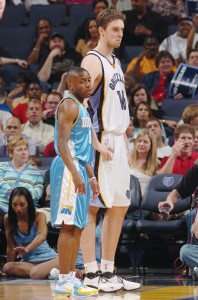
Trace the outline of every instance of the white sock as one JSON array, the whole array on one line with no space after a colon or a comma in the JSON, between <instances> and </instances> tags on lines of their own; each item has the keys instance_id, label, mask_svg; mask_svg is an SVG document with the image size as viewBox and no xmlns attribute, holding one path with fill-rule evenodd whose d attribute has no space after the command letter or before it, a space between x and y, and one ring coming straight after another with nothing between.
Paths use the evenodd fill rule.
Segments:
<instances>
[{"instance_id":1,"label":"white sock","mask_svg":"<svg viewBox=\"0 0 198 300\"><path fill-rule=\"evenodd\" d=\"M60 282L65 280L66 278L70 278L71 277L70 274L59 274L59 280Z\"/></svg>"},{"instance_id":2,"label":"white sock","mask_svg":"<svg viewBox=\"0 0 198 300\"><path fill-rule=\"evenodd\" d=\"M84 264L85 268L85 272L88 273L94 273L98 271L98 266L96 261L92 261L94 262L86 263Z\"/></svg>"},{"instance_id":3,"label":"white sock","mask_svg":"<svg viewBox=\"0 0 198 300\"><path fill-rule=\"evenodd\" d=\"M101 269L102 273L106 272L110 272L113 273L114 269L114 261L109 261L101 259Z\"/></svg>"}]
</instances>

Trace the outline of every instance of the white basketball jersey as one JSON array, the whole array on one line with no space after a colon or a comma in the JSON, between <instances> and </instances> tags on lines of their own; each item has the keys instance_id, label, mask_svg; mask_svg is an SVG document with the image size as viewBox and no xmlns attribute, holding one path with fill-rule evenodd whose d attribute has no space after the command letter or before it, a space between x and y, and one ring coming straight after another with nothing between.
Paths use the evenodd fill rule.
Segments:
<instances>
[{"instance_id":1,"label":"white basketball jersey","mask_svg":"<svg viewBox=\"0 0 198 300\"><path fill-rule=\"evenodd\" d=\"M94 94L90 95L89 104L91 106L89 110L92 120L94 128L96 132L104 131L107 132L111 132L115 134L123 134L126 130L129 124L129 116L128 103L125 88L125 84L124 75L121 68L119 60L113 55L114 63L115 64L111 64L109 60L98 52L94 50L87 52L87 55L91 54L96 56L100 59L102 66L102 70L103 74L102 79Z\"/></svg>"}]
</instances>

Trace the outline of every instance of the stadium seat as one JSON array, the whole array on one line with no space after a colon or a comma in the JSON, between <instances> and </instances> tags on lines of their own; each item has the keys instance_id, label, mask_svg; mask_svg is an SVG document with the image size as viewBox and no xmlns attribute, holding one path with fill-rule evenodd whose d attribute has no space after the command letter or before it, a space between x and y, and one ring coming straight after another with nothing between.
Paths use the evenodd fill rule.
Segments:
<instances>
[{"instance_id":1,"label":"stadium seat","mask_svg":"<svg viewBox=\"0 0 198 300\"><path fill-rule=\"evenodd\" d=\"M193 104L198 104L198 100L194 99L173 99L165 99L162 101L163 119L179 121L181 118L183 111L184 110L186 106Z\"/></svg>"},{"instance_id":2,"label":"stadium seat","mask_svg":"<svg viewBox=\"0 0 198 300\"><path fill-rule=\"evenodd\" d=\"M143 49L142 46L126 46L124 47L123 58L123 63L124 63L128 64L132 59L136 57L141 53Z\"/></svg>"},{"instance_id":3,"label":"stadium seat","mask_svg":"<svg viewBox=\"0 0 198 300\"><path fill-rule=\"evenodd\" d=\"M84 5L78 4L80 5L71 5L70 9L69 18L69 25L75 27L77 27L81 25L85 19L91 17L92 15L92 5Z\"/></svg>"},{"instance_id":4,"label":"stadium seat","mask_svg":"<svg viewBox=\"0 0 198 300\"><path fill-rule=\"evenodd\" d=\"M23 25L25 22L25 17L26 13L24 5L16 5L18 6L12 5L7 5L5 8L2 19L0 21L0 27L15 27Z\"/></svg>"},{"instance_id":5,"label":"stadium seat","mask_svg":"<svg viewBox=\"0 0 198 300\"><path fill-rule=\"evenodd\" d=\"M29 26L27 27L23 27L21 26L16 28L12 28L6 27L8 28L0 27L0 46L5 47L21 47L24 45L30 46L33 44L35 35L35 31L34 27Z\"/></svg>"},{"instance_id":6,"label":"stadium seat","mask_svg":"<svg viewBox=\"0 0 198 300\"><path fill-rule=\"evenodd\" d=\"M64 24L65 24L66 11L66 7L65 4L56 4L52 5L34 5L31 7L29 19L29 25L35 26L39 20L43 18L48 18L51 22L53 27L54 26L60 26Z\"/></svg>"}]
</instances>

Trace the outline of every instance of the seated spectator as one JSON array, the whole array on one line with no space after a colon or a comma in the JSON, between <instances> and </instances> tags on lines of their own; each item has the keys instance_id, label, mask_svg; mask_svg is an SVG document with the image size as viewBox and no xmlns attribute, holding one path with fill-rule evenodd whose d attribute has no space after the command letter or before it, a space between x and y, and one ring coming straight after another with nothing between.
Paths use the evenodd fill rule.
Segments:
<instances>
[{"instance_id":1,"label":"seated spectator","mask_svg":"<svg viewBox=\"0 0 198 300\"><path fill-rule=\"evenodd\" d=\"M8 207L9 197L13 189L20 186L28 189L32 196L35 205L37 205L40 198L41 198L43 191L43 177L40 171L36 168L26 163L28 159L28 144L26 140L21 137L15 137L9 142L8 147L8 151L11 158L11 161L4 162L0 162L0 207L1 211L6 212L8 211Z\"/></svg>"},{"instance_id":2,"label":"seated spectator","mask_svg":"<svg viewBox=\"0 0 198 300\"><path fill-rule=\"evenodd\" d=\"M135 127L134 129L133 119L134 118L130 117L130 122L128 127L126 131L126 136L128 140L128 150L131 151L133 149L134 145L134 138L133 134Z\"/></svg>"},{"instance_id":3,"label":"seated spectator","mask_svg":"<svg viewBox=\"0 0 198 300\"><path fill-rule=\"evenodd\" d=\"M0 65L11 64L16 64L20 67L24 69L27 69L28 65L28 62L25 60L20 59L16 58L0 57Z\"/></svg>"},{"instance_id":4,"label":"seated spectator","mask_svg":"<svg viewBox=\"0 0 198 300\"><path fill-rule=\"evenodd\" d=\"M151 10L159 14L164 17L165 20L168 25L172 24L176 24L177 22L178 17L185 14L185 8L184 1L180 0L149 0L148 3L152 5L151 8Z\"/></svg>"},{"instance_id":5,"label":"seated spectator","mask_svg":"<svg viewBox=\"0 0 198 300\"><path fill-rule=\"evenodd\" d=\"M156 138L157 156L159 160L162 160L163 157L171 155L172 151L172 149L169 145L165 145L163 141L163 132L162 123L156 118L151 118L146 122L145 126L148 130L152 131Z\"/></svg>"},{"instance_id":6,"label":"seated spectator","mask_svg":"<svg viewBox=\"0 0 198 300\"><path fill-rule=\"evenodd\" d=\"M167 156L163 158L160 165L160 169L157 174L177 174L184 175L194 164L194 163L198 158L198 154L193 151L195 135L195 130L192 126L187 124L182 124L184 125L181 125L176 128L174 133L175 143L172 148L172 153L169 157Z\"/></svg>"},{"instance_id":7,"label":"seated spectator","mask_svg":"<svg viewBox=\"0 0 198 300\"><path fill-rule=\"evenodd\" d=\"M0 14L0 20L2 18L3 14L5 8L6 2L5 0L1 0Z\"/></svg>"},{"instance_id":8,"label":"seated spectator","mask_svg":"<svg viewBox=\"0 0 198 300\"><path fill-rule=\"evenodd\" d=\"M93 17L96 18L100 11L101 11L108 8L108 1L106 0L94 0L93 3ZM77 29L75 36L75 43L76 45L79 39L84 39L86 38L85 34L86 30L86 26L88 18L86 18L83 22Z\"/></svg>"},{"instance_id":9,"label":"seated spectator","mask_svg":"<svg viewBox=\"0 0 198 300\"><path fill-rule=\"evenodd\" d=\"M188 51L187 58L187 64L192 66L198 68L198 48L196 49L192 49Z\"/></svg>"},{"instance_id":10,"label":"seated spectator","mask_svg":"<svg viewBox=\"0 0 198 300\"><path fill-rule=\"evenodd\" d=\"M5 82L3 76L0 75L0 108L1 110L1 105L5 103L6 97L6 93Z\"/></svg>"},{"instance_id":11,"label":"seated spectator","mask_svg":"<svg viewBox=\"0 0 198 300\"><path fill-rule=\"evenodd\" d=\"M5 127L7 120L12 117L12 114L10 112L3 110L2 111L0 106L0 119L2 123L3 127Z\"/></svg>"},{"instance_id":12,"label":"seated spectator","mask_svg":"<svg viewBox=\"0 0 198 300\"><path fill-rule=\"evenodd\" d=\"M137 82L134 77L130 74L125 73L124 75L125 83L125 87L128 103L129 105L131 101L131 92L135 86L136 86Z\"/></svg>"},{"instance_id":13,"label":"seated spectator","mask_svg":"<svg viewBox=\"0 0 198 300\"><path fill-rule=\"evenodd\" d=\"M41 103L39 99L35 98L36 99L30 99L28 103L27 104L27 116L28 120L27 123L23 124L22 127L22 133L23 133L31 137L39 149L39 154L43 154L42 153L47 144L53 140L54 138L54 130L53 126L46 124L43 123L42 118L42 107Z\"/></svg>"},{"instance_id":14,"label":"seated spectator","mask_svg":"<svg viewBox=\"0 0 198 300\"><path fill-rule=\"evenodd\" d=\"M68 71L71 67L75 65L75 66L80 65L81 59L82 61L82 56L72 48L70 47L68 43L64 41L64 38L60 33L56 32L51 35L51 36L49 44L49 49L50 51L47 57L43 58L43 61L40 62L39 70L38 74L38 78L43 81L47 81L51 84L54 82L58 82L61 80L61 76L64 72Z\"/></svg>"},{"instance_id":15,"label":"seated spectator","mask_svg":"<svg viewBox=\"0 0 198 300\"><path fill-rule=\"evenodd\" d=\"M50 125L54 126L55 122L55 113L57 106L61 100L62 98L61 94L60 94L56 91L51 91L47 96L45 105L45 109L43 111L43 122Z\"/></svg>"},{"instance_id":16,"label":"seated spectator","mask_svg":"<svg viewBox=\"0 0 198 300\"><path fill-rule=\"evenodd\" d=\"M197 49L198 47L198 43L197 41L194 45L194 39L197 31L198 25L198 15L194 15L196 16L193 16L192 21L192 26L188 35L187 41L186 54L187 58L188 56L189 51L193 48Z\"/></svg>"},{"instance_id":17,"label":"seated spectator","mask_svg":"<svg viewBox=\"0 0 198 300\"><path fill-rule=\"evenodd\" d=\"M150 108L147 103L143 102L140 103L136 105L134 112L134 127L135 127L134 131L134 135L135 139L136 137L139 132L140 131L145 128L145 125L148 120L148 119L152 117L152 113Z\"/></svg>"},{"instance_id":18,"label":"seated spectator","mask_svg":"<svg viewBox=\"0 0 198 300\"><path fill-rule=\"evenodd\" d=\"M116 9L118 11L122 11L120 12L124 11L133 9L132 8L132 5L131 0L108 0L109 4L109 8Z\"/></svg>"},{"instance_id":19,"label":"seated spectator","mask_svg":"<svg viewBox=\"0 0 198 300\"><path fill-rule=\"evenodd\" d=\"M134 147L131 153L130 173L139 179L141 190L142 197L144 195L145 189L150 180L152 176L156 175L156 171L158 167L157 152L156 143L156 139L154 135L151 131L147 129L142 129L138 134L135 140Z\"/></svg>"},{"instance_id":20,"label":"seated spectator","mask_svg":"<svg viewBox=\"0 0 198 300\"><path fill-rule=\"evenodd\" d=\"M190 104L192 105L188 105L184 110L182 114L182 119L184 124L189 124L193 126L194 128L194 126L198 126L198 105L196 104Z\"/></svg>"},{"instance_id":21,"label":"seated spectator","mask_svg":"<svg viewBox=\"0 0 198 300\"><path fill-rule=\"evenodd\" d=\"M160 43L167 35L167 29L165 25L164 19L158 14L150 10L147 6L147 0L132 0L132 9L124 12L126 16L125 26L123 38L123 45L143 45L144 39L148 36L152 34L156 36Z\"/></svg>"},{"instance_id":22,"label":"seated spectator","mask_svg":"<svg viewBox=\"0 0 198 300\"><path fill-rule=\"evenodd\" d=\"M85 31L86 29L85 35L85 39L79 39L76 46L75 50L80 53L83 58L87 53L89 51L96 47L98 43L99 35L96 25L96 21L95 18L91 18L87 20Z\"/></svg>"},{"instance_id":23,"label":"seated spectator","mask_svg":"<svg viewBox=\"0 0 198 300\"><path fill-rule=\"evenodd\" d=\"M33 82L31 82L28 87L27 93L27 97L23 97L20 99L14 99L19 102L20 100L20 104L17 105L13 111L13 115L17 117L21 122L22 123L26 123L28 119L27 116L27 103L32 99L37 98L35 99L40 99L42 105L44 108L44 104L46 100L46 94L42 93L42 88L41 84L37 81Z\"/></svg>"},{"instance_id":24,"label":"seated spectator","mask_svg":"<svg viewBox=\"0 0 198 300\"><path fill-rule=\"evenodd\" d=\"M198 126L193 126L195 130L195 137L193 151L197 153L198 153Z\"/></svg>"},{"instance_id":25,"label":"seated spectator","mask_svg":"<svg viewBox=\"0 0 198 300\"><path fill-rule=\"evenodd\" d=\"M38 168L42 167L42 163L40 158L38 156L34 155L29 155L27 162L29 164L33 166Z\"/></svg>"},{"instance_id":26,"label":"seated spectator","mask_svg":"<svg viewBox=\"0 0 198 300\"><path fill-rule=\"evenodd\" d=\"M174 59L178 61L179 62L184 62L186 59L187 39L189 34L192 27L192 20L187 18L180 18L178 22L178 31L173 34L169 36L161 43L159 47L159 51L166 51L170 52ZM198 39L198 34L197 32L194 36L193 45L193 49Z\"/></svg>"},{"instance_id":27,"label":"seated spectator","mask_svg":"<svg viewBox=\"0 0 198 300\"><path fill-rule=\"evenodd\" d=\"M48 157L55 157L57 155L54 147L54 141L52 141L48 144L47 144L43 152L43 156Z\"/></svg>"},{"instance_id":28,"label":"seated spectator","mask_svg":"<svg viewBox=\"0 0 198 300\"><path fill-rule=\"evenodd\" d=\"M36 153L36 146L35 144L30 137L26 135L21 133L22 131L21 124L19 119L15 117L10 117L7 121L5 126L4 129L4 133L1 133L0 136L0 157L5 157L9 156L8 149L8 142L11 137L14 137L19 136L26 140L28 143L29 156L30 155L35 155Z\"/></svg>"},{"instance_id":29,"label":"seated spectator","mask_svg":"<svg viewBox=\"0 0 198 300\"><path fill-rule=\"evenodd\" d=\"M36 34L35 41L33 47L33 48L30 53L27 60L29 64L39 64L42 59L48 55L49 49L49 43L52 30L52 25L50 20L46 18L47 19L40 19L37 24L36 27Z\"/></svg>"},{"instance_id":30,"label":"seated spectator","mask_svg":"<svg viewBox=\"0 0 198 300\"><path fill-rule=\"evenodd\" d=\"M140 80L143 76L151 72L157 71L157 68L155 64L155 60L158 52L159 44L159 43L155 36L150 35L145 38L143 45L143 50L139 55L139 56L132 59L132 60L127 67L126 72L127 73L131 73L131 74L136 80Z\"/></svg>"},{"instance_id":31,"label":"seated spectator","mask_svg":"<svg viewBox=\"0 0 198 300\"><path fill-rule=\"evenodd\" d=\"M10 196L8 214L5 215L4 220L5 230L7 242L7 263L4 265L3 270L7 276L12 276L36 279L43 279L47 278L52 268L59 268L59 263L58 254L47 244L47 227L45 215L41 212L37 212L35 208L31 193L25 187L18 187L12 191ZM15 260L20 257L20 262Z\"/></svg>"},{"instance_id":32,"label":"seated spectator","mask_svg":"<svg viewBox=\"0 0 198 300\"><path fill-rule=\"evenodd\" d=\"M173 76L173 72L174 60L172 56L169 52L165 51L160 51L156 58L156 65L158 69L158 71L153 72L149 73L142 78L141 82L146 86L150 93L156 101L157 104L160 108L162 104L163 99L167 97L170 83Z\"/></svg>"},{"instance_id":33,"label":"seated spectator","mask_svg":"<svg viewBox=\"0 0 198 300\"><path fill-rule=\"evenodd\" d=\"M24 4L27 11L28 13L30 10L32 5L49 5L49 4L48 0L12 0L13 4L17 5L22 4Z\"/></svg>"}]
</instances>

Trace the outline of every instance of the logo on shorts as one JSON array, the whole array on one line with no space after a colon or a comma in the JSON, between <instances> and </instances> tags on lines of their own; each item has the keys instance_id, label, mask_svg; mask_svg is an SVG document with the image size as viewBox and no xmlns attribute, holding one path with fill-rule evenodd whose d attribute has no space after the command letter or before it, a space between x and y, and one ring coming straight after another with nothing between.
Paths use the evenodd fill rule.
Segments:
<instances>
[{"instance_id":1,"label":"logo on shorts","mask_svg":"<svg viewBox=\"0 0 198 300\"><path fill-rule=\"evenodd\" d=\"M62 208L60 213L62 214L71 215L72 214L73 206L70 206L68 205Z\"/></svg>"}]
</instances>

